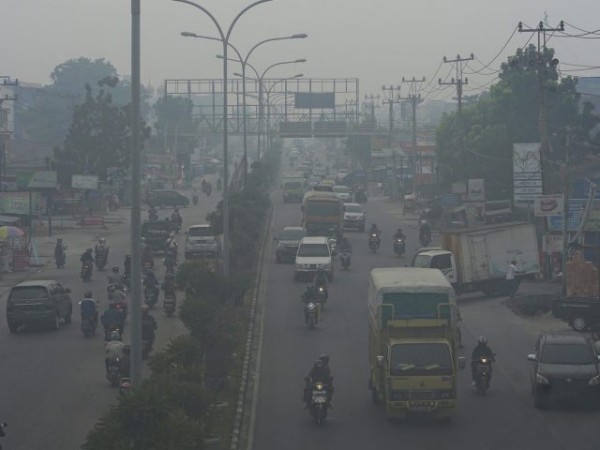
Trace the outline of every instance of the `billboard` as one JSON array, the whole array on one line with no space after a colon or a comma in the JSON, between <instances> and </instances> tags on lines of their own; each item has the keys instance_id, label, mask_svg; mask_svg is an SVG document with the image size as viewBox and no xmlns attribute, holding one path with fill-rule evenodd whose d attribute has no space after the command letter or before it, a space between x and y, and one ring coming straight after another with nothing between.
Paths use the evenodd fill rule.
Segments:
<instances>
[{"instance_id":1,"label":"billboard","mask_svg":"<svg viewBox=\"0 0 600 450\"><path fill-rule=\"evenodd\" d=\"M30 211L30 197L31 199L31 212L36 215L41 213L44 209L42 204L40 192L27 192L19 191L9 192L4 191L0 193L0 212L6 214L10 214L29 215Z\"/></svg>"},{"instance_id":2,"label":"billboard","mask_svg":"<svg viewBox=\"0 0 600 450\"><path fill-rule=\"evenodd\" d=\"M515 202L534 202L535 198L543 193L541 164L540 151L540 143L515 143L513 147L513 192Z\"/></svg>"},{"instance_id":3,"label":"billboard","mask_svg":"<svg viewBox=\"0 0 600 450\"><path fill-rule=\"evenodd\" d=\"M315 93L295 92L295 108L302 109L335 109L335 93Z\"/></svg>"},{"instance_id":4,"label":"billboard","mask_svg":"<svg viewBox=\"0 0 600 450\"><path fill-rule=\"evenodd\" d=\"M468 179L468 201L473 202L485 202L485 184L484 179Z\"/></svg>"},{"instance_id":5,"label":"billboard","mask_svg":"<svg viewBox=\"0 0 600 450\"><path fill-rule=\"evenodd\" d=\"M564 211L564 198L562 194L554 194L550 195L541 195L536 197L534 201L534 215L537 217L546 217L551 216L562 215Z\"/></svg>"},{"instance_id":6,"label":"billboard","mask_svg":"<svg viewBox=\"0 0 600 450\"><path fill-rule=\"evenodd\" d=\"M98 181L98 177L89 175L72 175L72 187L80 189L90 189L94 190L97 189Z\"/></svg>"}]
</instances>

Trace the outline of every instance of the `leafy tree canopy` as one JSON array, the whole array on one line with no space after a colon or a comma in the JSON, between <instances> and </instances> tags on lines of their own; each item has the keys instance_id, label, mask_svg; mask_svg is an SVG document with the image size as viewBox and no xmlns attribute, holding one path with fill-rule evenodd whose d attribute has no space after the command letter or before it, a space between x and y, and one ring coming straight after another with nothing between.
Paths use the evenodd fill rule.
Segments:
<instances>
[{"instance_id":1,"label":"leafy tree canopy","mask_svg":"<svg viewBox=\"0 0 600 450\"><path fill-rule=\"evenodd\" d=\"M501 66L499 81L490 88L489 95L480 96L478 100L464 107L460 117L455 113L446 115L437 130L437 147L440 175L445 183L473 178L486 178L486 190L492 198L506 198L511 195L512 183L512 144L520 142L539 142L539 101L538 54L535 46L531 45L524 49L520 49ZM579 107L580 96L576 91L576 80L570 77L559 78L553 49L547 49L543 60L551 62L544 67L543 85L546 109L548 135L552 137L562 135L567 127L577 129L583 137L598 123L598 118L592 115L593 108L589 104ZM565 139L550 139L552 145L545 158L560 159L564 153Z\"/></svg>"}]
</instances>

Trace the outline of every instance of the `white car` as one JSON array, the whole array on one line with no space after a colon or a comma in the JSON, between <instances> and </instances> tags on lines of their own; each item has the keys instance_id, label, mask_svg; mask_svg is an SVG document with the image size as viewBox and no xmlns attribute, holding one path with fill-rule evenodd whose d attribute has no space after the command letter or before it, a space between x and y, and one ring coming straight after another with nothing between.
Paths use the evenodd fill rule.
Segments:
<instances>
[{"instance_id":1,"label":"white car","mask_svg":"<svg viewBox=\"0 0 600 450\"><path fill-rule=\"evenodd\" d=\"M313 278L319 268L323 268L326 272L329 280L332 281L334 274L334 268L331 250L327 237L316 237L304 237L299 245L295 260L294 280L297 281L303 277L308 277Z\"/></svg>"},{"instance_id":2,"label":"white car","mask_svg":"<svg viewBox=\"0 0 600 450\"><path fill-rule=\"evenodd\" d=\"M185 259L191 259L195 257L210 256L218 257L221 252L221 243L219 239L215 234L210 224L192 225L186 233L185 248Z\"/></svg>"},{"instance_id":3,"label":"white car","mask_svg":"<svg viewBox=\"0 0 600 450\"><path fill-rule=\"evenodd\" d=\"M351 202L352 200L352 194L350 190L351 189L346 186L342 185L337 185L333 187L333 191L337 197L341 199L344 202Z\"/></svg>"},{"instance_id":4,"label":"white car","mask_svg":"<svg viewBox=\"0 0 600 450\"><path fill-rule=\"evenodd\" d=\"M338 182L342 182L349 172L347 169L339 169L337 174L336 177Z\"/></svg>"},{"instance_id":5,"label":"white car","mask_svg":"<svg viewBox=\"0 0 600 450\"><path fill-rule=\"evenodd\" d=\"M366 212L362 204L356 203L344 203L344 229L355 229L358 231L363 232L365 231L366 217Z\"/></svg>"}]
</instances>

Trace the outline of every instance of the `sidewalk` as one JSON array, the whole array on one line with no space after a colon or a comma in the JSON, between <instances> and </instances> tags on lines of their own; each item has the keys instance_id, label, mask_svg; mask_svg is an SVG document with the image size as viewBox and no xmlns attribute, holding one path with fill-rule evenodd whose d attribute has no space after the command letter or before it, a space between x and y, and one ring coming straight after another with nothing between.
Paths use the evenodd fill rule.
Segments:
<instances>
[{"instance_id":1,"label":"sidewalk","mask_svg":"<svg viewBox=\"0 0 600 450\"><path fill-rule=\"evenodd\" d=\"M42 225L35 228L32 240L34 253L30 257L30 266L28 270L22 271L8 272L0 274L0 296L14 285L33 277L39 276L47 266L54 264L54 249L57 238L62 238L67 246L67 258L78 258L86 248L92 247L99 237L108 236L114 232L113 226L127 223L130 216L130 208L120 208L119 210L109 212L104 215L104 225L90 226L81 226L80 219L72 216L53 217L52 230L52 236L48 236L48 225L46 220Z\"/></svg>"}]
</instances>

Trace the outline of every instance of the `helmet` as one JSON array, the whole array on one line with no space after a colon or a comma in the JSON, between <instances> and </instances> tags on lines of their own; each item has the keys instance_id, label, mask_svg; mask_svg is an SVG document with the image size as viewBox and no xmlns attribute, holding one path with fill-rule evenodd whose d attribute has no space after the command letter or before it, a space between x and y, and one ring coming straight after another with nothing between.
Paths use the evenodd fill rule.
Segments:
<instances>
[{"instance_id":1,"label":"helmet","mask_svg":"<svg viewBox=\"0 0 600 450\"><path fill-rule=\"evenodd\" d=\"M86 293L85 291L84 297L87 298L92 298L92 293L91 291L87 291Z\"/></svg>"},{"instance_id":2,"label":"helmet","mask_svg":"<svg viewBox=\"0 0 600 450\"><path fill-rule=\"evenodd\" d=\"M321 368L324 367L323 361L322 361L319 359L315 361L313 367L317 368Z\"/></svg>"},{"instance_id":3,"label":"helmet","mask_svg":"<svg viewBox=\"0 0 600 450\"><path fill-rule=\"evenodd\" d=\"M119 272L119 268L118 266L114 266L113 268L112 266L112 271L113 273L117 273Z\"/></svg>"},{"instance_id":4,"label":"helmet","mask_svg":"<svg viewBox=\"0 0 600 450\"><path fill-rule=\"evenodd\" d=\"M150 309L148 305L144 304L146 305L143 305L141 309L143 314L147 314L148 313Z\"/></svg>"},{"instance_id":5,"label":"helmet","mask_svg":"<svg viewBox=\"0 0 600 450\"><path fill-rule=\"evenodd\" d=\"M481 345L486 345L487 343L487 338L484 336L479 336L477 342Z\"/></svg>"},{"instance_id":6,"label":"helmet","mask_svg":"<svg viewBox=\"0 0 600 450\"><path fill-rule=\"evenodd\" d=\"M106 242L106 238L103 237L99 239L99 241L101 244L105 244Z\"/></svg>"},{"instance_id":7,"label":"helmet","mask_svg":"<svg viewBox=\"0 0 600 450\"><path fill-rule=\"evenodd\" d=\"M117 341L121 339L120 333L117 331L112 331L109 335L109 341Z\"/></svg>"},{"instance_id":8,"label":"helmet","mask_svg":"<svg viewBox=\"0 0 600 450\"><path fill-rule=\"evenodd\" d=\"M61 238L57 238L57 242L62 242L63 239Z\"/></svg>"},{"instance_id":9,"label":"helmet","mask_svg":"<svg viewBox=\"0 0 600 450\"><path fill-rule=\"evenodd\" d=\"M327 365L329 361L329 355L325 354L321 354L318 359L323 362L324 365Z\"/></svg>"}]
</instances>

